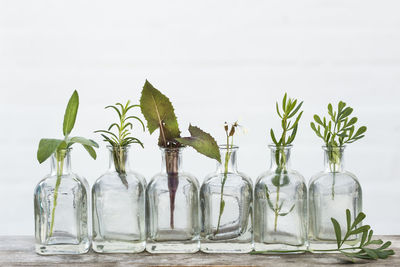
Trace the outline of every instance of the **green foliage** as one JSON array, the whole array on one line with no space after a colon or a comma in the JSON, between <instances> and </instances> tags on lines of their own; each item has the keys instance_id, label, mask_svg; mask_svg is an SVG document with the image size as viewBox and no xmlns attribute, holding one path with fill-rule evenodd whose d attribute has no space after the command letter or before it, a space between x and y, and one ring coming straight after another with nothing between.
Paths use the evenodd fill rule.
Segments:
<instances>
[{"instance_id":1,"label":"green foliage","mask_svg":"<svg viewBox=\"0 0 400 267\"><path fill-rule=\"evenodd\" d=\"M128 102L124 105L120 103L116 103L115 105L106 106L105 109L112 109L117 113L118 117L118 121L110 125L107 130L98 130L94 133L100 133L104 140L104 141L109 143L112 147L117 148L125 147L131 144L138 144L143 147L143 143L138 139L130 135L133 128L133 124L129 121L134 120L138 121L141 125L145 132L145 127L141 119L136 116L128 116L128 111L133 108L141 106L137 105L130 105L130 101L126 101ZM116 128L117 132L113 134L112 129Z\"/></svg>"},{"instance_id":2,"label":"green foliage","mask_svg":"<svg viewBox=\"0 0 400 267\"><path fill-rule=\"evenodd\" d=\"M340 101L338 104L338 110L333 110L332 104L328 104L328 118L324 117L321 120L321 117L317 115L314 115L314 119L315 123L311 121L310 125L316 135L322 139L327 147L340 147L346 144L354 142L364 137L364 133L366 132L367 128L366 126L362 126L356 130L355 125L358 120L358 117L350 117L354 109L350 107L346 107L346 103Z\"/></svg>"},{"instance_id":3,"label":"green foliage","mask_svg":"<svg viewBox=\"0 0 400 267\"><path fill-rule=\"evenodd\" d=\"M276 110L279 117L281 118L282 134L279 140L277 138L272 128L270 131L270 133L272 140L277 147L286 146L292 143L295 139L298 127L298 123L303 113L303 111L300 112L294 120L294 117L299 111L303 103L303 102L298 103L298 99L290 99L292 98L287 99L287 95L285 92L282 102L282 111L280 111L278 102L276 102ZM294 121L291 120L293 117Z\"/></svg>"},{"instance_id":4,"label":"green foliage","mask_svg":"<svg viewBox=\"0 0 400 267\"><path fill-rule=\"evenodd\" d=\"M175 117L174 109L170 101L167 97L154 87L146 80L145 84L144 84L140 101L140 105L142 113L147 122L147 127L151 135L156 129L160 128L159 146L164 147L177 147L180 145L176 143L175 138L180 138L180 132L176 116Z\"/></svg>"},{"instance_id":5,"label":"green foliage","mask_svg":"<svg viewBox=\"0 0 400 267\"><path fill-rule=\"evenodd\" d=\"M209 134L194 126L189 125L189 131L192 137L185 137L181 138L177 119L174 112L174 108L169 99L146 80L145 84L144 84L140 101L140 105L142 113L147 122L147 127L151 135L156 129L160 129L160 134L158 144L160 147L169 148L177 148L186 145L190 146L200 153L206 156L220 161L219 148L214 138Z\"/></svg>"},{"instance_id":6,"label":"green foliage","mask_svg":"<svg viewBox=\"0 0 400 267\"><path fill-rule=\"evenodd\" d=\"M210 158L215 159L219 162L221 162L221 157L217 143L213 137L199 128L195 126L189 125L189 131L192 137L175 138L178 142L184 145L188 145L192 147L197 151L202 154Z\"/></svg>"},{"instance_id":7,"label":"green foliage","mask_svg":"<svg viewBox=\"0 0 400 267\"><path fill-rule=\"evenodd\" d=\"M333 218L331 218L332 223L334 228L337 241L337 250L346 256L352 259L356 258L373 260L380 259L386 259L389 255L394 255L394 251L391 249L386 249L390 247L391 243L390 240L384 243L381 239L375 240L372 239L373 231L369 225L359 226L365 218L365 214L361 212L356 216L355 220L351 224L351 215L350 210L346 209L346 222L347 222L345 235L343 237L342 234L340 224ZM359 246L355 249L360 249L355 252L348 252L345 248L341 248L350 237L353 237L359 234L361 235L361 240ZM372 247L371 245L376 245Z\"/></svg>"},{"instance_id":8,"label":"green foliage","mask_svg":"<svg viewBox=\"0 0 400 267\"><path fill-rule=\"evenodd\" d=\"M79 97L77 91L75 90L70 99L67 106L64 116L63 127L64 139L54 139L44 138L40 140L37 152L37 159L39 163L46 161L52 154L63 149L67 149L75 143L80 143L88 152L90 156L94 159L96 159L96 153L93 147L98 148L98 144L93 140L82 137L74 137L70 138L69 136L75 124L78 109L79 105Z\"/></svg>"}]
</instances>

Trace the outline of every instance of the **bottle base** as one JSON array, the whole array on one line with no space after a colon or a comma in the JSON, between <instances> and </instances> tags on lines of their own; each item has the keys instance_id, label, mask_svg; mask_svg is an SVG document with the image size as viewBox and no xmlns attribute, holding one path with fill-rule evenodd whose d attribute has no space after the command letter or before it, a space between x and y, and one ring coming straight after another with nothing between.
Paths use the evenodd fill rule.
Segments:
<instances>
[{"instance_id":1,"label":"bottle base","mask_svg":"<svg viewBox=\"0 0 400 267\"><path fill-rule=\"evenodd\" d=\"M159 242L151 241L147 241L146 246L146 250L147 252L156 254L157 253L195 253L199 251L200 242L198 241L194 241L190 240L192 241L157 241Z\"/></svg>"},{"instance_id":2,"label":"bottle base","mask_svg":"<svg viewBox=\"0 0 400 267\"><path fill-rule=\"evenodd\" d=\"M90 243L89 241L85 241L78 244L55 244L49 245L39 244L35 244L35 250L37 254L42 255L47 255L66 254L73 255L84 254L88 252L90 247Z\"/></svg>"},{"instance_id":3,"label":"bottle base","mask_svg":"<svg viewBox=\"0 0 400 267\"><path fill-rule=\"evenodd\" d=\"M251 241L244 243L227 242L220 242L201 241L200 248L201 251L207 253L248 253L252 251L253 249L251 242Z\"/></svg>"},{"instance_id":4,"label":"bottle base","mask_svg":"<svg viewBox=\"0 0 400 267\"><path fill-rule=\"evenodd\" d=\"M144 241L130 241L132 242L126 241L93 241L92 244L92 249L97 253L139 253L144 251L146 246L146 242Z\"/></svg>"},{"instance_id":5,"label":"bottle base","mask_svg":"<svg viewBox=\"0 0 400 267\"><path fill-rule=\"evenodd\" d=\"M293 245L283 244L273 244L261 243L255 242L254 245L254 250L257 251L265 251L265 253L270 254L298 254L305 253L307 249L307 245L305 244L297 246Z\"/></svg>"}]
</instances>

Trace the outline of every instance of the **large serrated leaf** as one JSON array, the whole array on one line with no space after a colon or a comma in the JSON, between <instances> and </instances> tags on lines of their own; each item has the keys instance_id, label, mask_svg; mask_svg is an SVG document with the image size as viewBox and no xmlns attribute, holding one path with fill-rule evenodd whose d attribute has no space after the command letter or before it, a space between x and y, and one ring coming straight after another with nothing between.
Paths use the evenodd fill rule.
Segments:
<instances>
[{"instance_id":1,"label":"large serrated leaf","mask_svg":"<svg viewBox=\"0 0 400 267\"><path fill-rule=\"evenodd\" d=\"M69 135L73 128L75 123L79 105L79 97L77 91L75 90L72 95L68 103L67 107L65 111L63 125L63 132L64 136L65 136Z\"/></svg>"},{"instance_id":2,"label":"large serrated leaf","mask_svg":"<svg viewBox=\"0 0 400 267\"><path fill-rule=\"evenodd\" d=\"M163 147L167 147L169 142L171 142L176 138L180 138L180 132L176 116L175 117L174 109L170 101L167 97L154 87L146 80L145 84L144 84L140 101L140 105L142 113L147 122L147 127L151 135L156 129L160 129L159 145Z\"/></svg>"},{"instance_id":3,"label":"large serrated leaf","mask_svg":"<svg viewBox=\"0 0 400 267\"><path fill-rule=\"evenodd\" d=\"M197 151L202 154L208 157L215 159L221 163L221 157L218 145L214 138L210 134L205 132L199 128L195 126L189 125L189 131L192 137L176 138L179 143L193 147Z\"/></svg>"}]
</instances>

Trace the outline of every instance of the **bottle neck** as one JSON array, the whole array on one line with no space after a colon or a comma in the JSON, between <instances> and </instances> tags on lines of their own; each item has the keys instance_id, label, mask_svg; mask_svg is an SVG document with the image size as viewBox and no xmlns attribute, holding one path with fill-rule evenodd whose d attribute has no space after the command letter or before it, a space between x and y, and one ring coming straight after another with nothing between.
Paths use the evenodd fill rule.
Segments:
<instances>
[{"instance_id":1,"label":"bottle neck","mask_svg":"<svg viewBox=\"0 0 400 267\"><path fill-rule=\"evenodd\" d=\"M112 146L108 146L109 152L109 159L110 157L109 164L109 171L114 172L116 172L120 174L124 174L130 171L129 160L129 151L130 147L128 146L122 147L118 146L114 147Z\"/></svg>"},{"instance_id":2,"label":"bottle neck","mask_svg":"<svg viewBox=\"0 0 400 267\"><path fill-rule=\"evenodd\" d=\"M163 173L172 174L176 174L180 172L181 171L182 161L182 152L183 148L162 148L160 147L162 158L161 170Z\"/></svg>"},{"instance_id":3,"label":"bottle neck","mask_svg":"<svg viewBox=\"0 0 400 267\"><path fill-rule=\"evenodd\" d=\"M233 146L221 145L220 147L221 163L217 162L217 172L220 173L237 173L237 152L238 148L237 146Z\"/></svg>"},{"instance_id":4,"label":"bottle neck","mask_svg":"<svg viewBox=\"0 0 400 267\"><path fill-rule=\"evenodd\" d=\"M280 172L283 171L290 169L290 160L291 150L292 146L291 145L279 147L274 145L270 145L269 147L271 151L271 160L270 169Z\"/></svg>"},{"instance_id":5,"label":"bottle neck","mask_svg":"<svg viewBox=\"0 0 400 267\"><path fill-rule=\"evenodd\" d=\"M59 151L56 151L51 157L51 174L54 175L67 175L71 173L71 163L70 156L71 148L67 149L63 149Z\"/></svg>"},{"instance_id":6,"label":"bottle neck","mask_svg":"<svg viewBox=\"0 0 400 267\"><path fill-rule=\"evenodd\" d=\"M324 164L325 172L332 172L332 173L345 171L344 170L344 151L345 147L323 147L324 151Z\"/></svg>"}]
</instances>

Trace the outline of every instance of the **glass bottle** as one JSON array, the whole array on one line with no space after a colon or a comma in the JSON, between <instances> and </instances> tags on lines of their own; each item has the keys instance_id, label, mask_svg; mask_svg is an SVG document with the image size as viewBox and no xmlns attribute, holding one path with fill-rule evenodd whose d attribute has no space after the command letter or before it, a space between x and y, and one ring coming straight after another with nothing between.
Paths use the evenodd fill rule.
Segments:
<instances>
[{"instance_id":1,"label":"glass bottle","mask_svg":"<svg viewBox=\"0 0 400 267\"><path fill-rule=\"evenodd\" d=\"M237 171L237 154L238 146L220 146L221 162L223 164L217 163L217 171L207 176L200 190L201 218L202 225L201 238L201 251L209 253L246 253L252 251L252 210L253 200L252 181L245 175Z\"/></svg>"},{"instance_id":2,"label":"glass bottle","mask_svg":"<svg viewBox=\"0 0 400 267\"><path fill-rule=\"evenodd\" d=\"M320 249L332 249L337 248L336 238L331 218L335 218L341 225L346 225L346 209L350 210L353 220L362 210L362 192L361 187L355 175L344 170L344 151L345 147L323 147L325 154L325 170L312 177L309 184L309 249L314 251ZM355 236L354 238L345 243L343 247L351 247L355 245L359 242L359 236ZM342 236L344 236L346 229L342 226Z\"/></svg>"},{"instance_id":3,"label":"glass bottle","mask_svg":"<svg viewBox=\"0 0 400 267\"><path fill-rule=\"evenodd\" d=\"M87 195L89 188L88 182L71 171L70 154L71 148L55 152L51 158L51 173L38 183L35 189L34 194L35 232L35 249L38 254L46 255L57 254L82 254L88 252L90 245L90 241L88 235L88 200Z\"/></svg>"},{"instance_id":4,"label":"glass bottle","mask_svg":"<svg viewBox=\"0 0 400 267\"><path fill-rule=\"evenodd\" d=\"M104 253L135 253L143 251L145 247L146 234L145 229L145 189L146 185L145 178L141 175L132 171L129 166L129 146L123 147L116 147L108 146L110 156L109 167L108 171L99 178L93 186L92 191L93 219L93 236L92 247L95 252Z\"/></svg>"},{"instance_id":5,"label":"glass bottle","mask_svg":"<svg viewBox=\"0 0 400 267\"><path fill-rule=\"evenodd\" d=\"M146 203L146 211L147 239L146 250L151 253L193 253L199 251L199 235L200 231L199 220L199 203L198 199L199 189L199 185L197 180L194 176L181 171L182 159L182 152L183 148L160 148L162 155L162 171L151 179L147 188Z\"/></svg>"},{"instance_id":6,"label":"glass bottle","mask_svg":"<svg viewBox=\"0 0 400 267\"><path fill-rule=\"evenodd\" d=\"M254 218L254 249L257 251L264 251L268 250L272 253L278 253L282 250L289 250L303 252L307 247L307 188L303 176L295 170L291 169L290 165L291 145L280 147L274 145L270 145L271 153L271 162L270 169L258 177L255 187L254 199L255 203Z\"/></svg>"}]
</instances>

